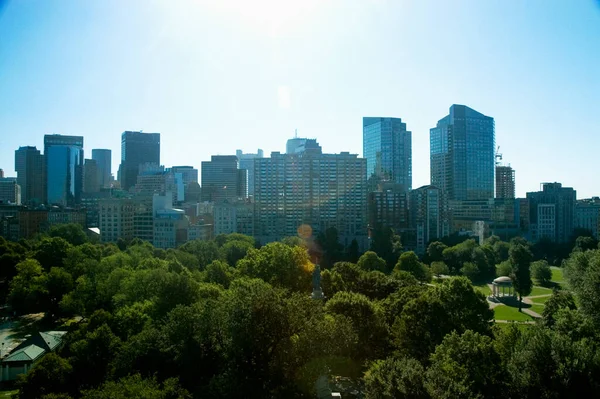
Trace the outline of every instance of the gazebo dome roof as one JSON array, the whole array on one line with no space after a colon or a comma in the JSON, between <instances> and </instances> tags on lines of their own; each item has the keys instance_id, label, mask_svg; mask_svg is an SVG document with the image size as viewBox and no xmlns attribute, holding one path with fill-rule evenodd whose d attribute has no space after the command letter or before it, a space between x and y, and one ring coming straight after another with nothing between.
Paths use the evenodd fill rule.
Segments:
<instances>
[{"instance_id":1,"label":"gazebo dome roof","mask_svg":"<svg viewBox=\"0 0 600 399\"><path fill-rule=\"evenodd\" d=\"M500 284L512 283L512 279L510 277L506 276L502 276L493 280L493 283Z\"/></svg>"}]
</instances>

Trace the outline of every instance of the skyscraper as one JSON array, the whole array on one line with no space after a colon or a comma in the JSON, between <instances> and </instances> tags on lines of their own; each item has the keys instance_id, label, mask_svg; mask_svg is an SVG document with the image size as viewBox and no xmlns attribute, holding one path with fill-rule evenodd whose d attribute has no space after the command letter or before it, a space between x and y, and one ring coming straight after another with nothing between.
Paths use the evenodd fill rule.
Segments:
<instances>
[{"instance_id":1,"label":"skyscraper","mask_svg":"<svg viewBox=\"0 0 600 399\"><path fill-rule=\"evenodd\" d=\"M84 140L82 136L69 136L55 134L44 136L44 152L46 167L46 184L47 200L48 204L53 204L65 206L73 206L79 203L83 188L84 158L83 144Z\"/></svg>"},{"instance_id":2,"label":"skyscraper","mask_svg":"<svg viewBox=\"0 0 600 399\"><path fill-rule=\"evenodd\" d=\"M247 170L247 178L248 196L253 198L254 194L254 190L255 170L254 172L255 159L259 158L263 158L264 154L262 149L258 149L257 154L244 153L240 150L236 150L236 155L238 159L239 165L239 169L243 169Z\"/></svg>"},{"instance_id":3,"label":"skyscraper","mask_svg":"<svg viewBox=\"0 0 600 399\"><path fill-rule=\"evenodd\" d=\"M297 236L300 230L311 232L313 237L331 227L336 227L342 244L349 245L352 239L357 239L360 247L365 248L367 232L366 160L354 154L345 153L335 154L324 154L310 151L299 154L282 154L273 151L270 158L256 159L254 218L255 236L263 243L278 240L287 236Z\"/></svg>"},{"instance_id":4,"label":"skyscraper","mask_svg":"<svg viewBox=\"0 0 600 399\"><path fill-rule=\"evenodd\" d=\"M363 117L363 155L367 160L367 177L372 182L391 182L399 185L401 191L409 191L412 187L412 133L406 130L406 125L400 118L380 117ZM374 190L375 186L369 189Z\"/></svg>"},{"instance_id":5,"label":"skyscraper","mask_svg":"<svg viewBox=\"0 0 600 399\"><path fill-rule=\"evenodd\" d=\"M136 185L140 165L147 163L152 163L160 166L160 133L148 133L129 131L122 132L121 147L121 163L120 170L121 188L128 191L131 186Z\"/></svg>"},{"instance_id":6,"label":"skyscraper","mask_svg":"<svg viewBox=\"0 0 600 399\"><path fill-rule=\"evenodd\" d=\"M218 202L225 200L234 200L247 197L247 171L243 169L238 169L238 160L236 155L228 155L226 156L212 156L210 161L203 161L201 165L201 182L202 188L201 201Z\"/></svg>"},{"instance_id":7,"label":"skyscraper","mask_svg":"<svg viewBox=\"0 0 600 399\"><path fill-rule=\"evenodd\" d=\"M449 115L439 120L435 128L430 129L430 162L431 184L443 190L449 200L481 200L494 198L495 139L494 119L484 115L466 106L453 104L450 108Z\"/></svg>"},{"instance_id":8,"label":"skyscraper","mask_svg":"<svg viewBox=\"0 0 600 399\"><path fill-rule=\"evenodd\" d=\"M17 173L17 182L21 188L21 197L22 203L27 204L38 205L45 202L45 195L44 186L45 182L44 173L44 157L36 147L32 146L24 146L15 151L15 169Z\"/></svg>"},{"instance_id":9,"label":"skyscraper","mask_svg":"<svg viewBox=\"0 0 600 399\"><path fill-rule=\"evenodd\" d=\"M111 149L92 149L92 159L96 161L97 169L98 167L99 180L98 182L101 188L109 188L112 180L112 166L111 164L112 160Z\"/></svg>"},{"instance_id":10,"label":"skyscraper","mask_svg":"<svg viewBox=\"0 0 600 399\"><path fill-rule=\"evenodd\" d=\"M497 165L495 170L496 176L496 198L511 199L515 199L515 173L513 167L507 166Z\"/></svg>"},{"instance_id":11,"label":"skyscraper","mask_svg":"<svg viewBox=\"0 0 600 399\"><path fill-rule=\"evenodd\" d=\"M98 168L97 161L92 159L85 159L84 166L84 193L94 193L99 192L101 187L100 182L100 174Z\"/></svg>"}]
</instances>

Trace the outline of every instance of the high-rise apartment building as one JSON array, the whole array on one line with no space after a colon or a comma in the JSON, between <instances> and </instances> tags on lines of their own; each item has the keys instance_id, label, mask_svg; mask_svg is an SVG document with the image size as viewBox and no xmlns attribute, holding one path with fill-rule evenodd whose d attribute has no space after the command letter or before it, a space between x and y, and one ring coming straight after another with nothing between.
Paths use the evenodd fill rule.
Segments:
<instances>
[{"instance_id":1,"label":"high-rise apartment building","mask_svg":"<svg viewBox=\"0 0 600 399\"><path fill-rule=\"evenodd\" d=\"M15 151L15 169L17 173L17 182L21 188L21 200L23 204L39 205L45 202L45 193L44 188L45 184L44 167L44 157L38 149L34 146L24 146Z\"/></svg>"},{"instance_id":2,"label":"high-rise apartment building","mask_svg":"<svg viewBox=\"0 0 600 399\"><path fill-rule=\"evenodd\" d=\"M99 225L102 242L115 242L120 238L127 240L134 238L134 222L135 204L133 200L124 198L112 198L108 199L103 199L99 201Z\"/></svg>"},{"instance_id":3,"label":"high-rise apartment building","mask_svg":"<svg viewBox=\"0 0 600 399\"><path fill-rule=\"evenodd\" d=\"M248 153L244 153L240 150L236 150L236 155L238 159L239 165L239 169L243 169L247 170L247 180L248 196L253 198L254 194L254 190L255 170L254 172L255 159L264 157L263 149L258 149L257 154Z\"/></svg>"},{"instance_id":4,"label":"high-rise apartment building","mask_svg":"<svg viewBox=\"0 0 600 399\"><path fill-rule=\"evenodd\" d=\"M515 199L515 172L513 168L509 166L497 165L495 168L496 194L496 198L509 199Z\"/></svg>"},{"instance_id":5,"label":"high-rise apartment building","mask_svg":"<svg viewBox=\"0 0 600 399\"><path fill-rule=\"evenodd\" d=\"M450 223L448 209L448 203L442 190L434 186L428 185L413 190L409 193L410 225L415 231L416 243L416 252L422 254L424 253L430 241L443 238L449 234L450 228Z\"/></svg>"},{"instance_id":6,"label":"high-rise apartment building","mask_svg":"<svg viewBox=\"0 0 600 399\"><path fill-rule=\"evenodd\" d=\"M92 149L92 158L96 163L98 171L99 176L98 181L100 188L110 188L112 180L112 154L110 149Z\"/></svg>"},{"instance_id":7,"label":"high-rise apartment building","mask_svg":"<svg viewBox=\"0 0 600 399\"><path fill-rule=\"evenodd\" d=\"M83 148L84 138L80 136L69 136L54 134L44 136L44 150L46 177L46 193L47 203L52 205L71 206L78 204L83 190L84 170L84 153Z\"/></svg>"},{"instance_id":8,"label":"high-rise apartment building","mask_svg":"<svg viewBox=\"0 0 600 399\"><path fill-rule=\"evenodd\" d=\"M247 198L247 170L238 168L238 158L234 155L227 155L225 156L212 156L210 161L203 161L201 168L202 183L201 198L202 201L219 202L226 200L236 200L242 198Z\"/></svg>"},{"instance_id":9,"label":"high-rise apartment building","mask_svg":"<svg viewBox=\"0 0 600 399\"><path fill-rule=\"evenodd\" d=\"M495 146L495 127L493 118L484 115L466 106L454 104L450 108L449 115L439 120L435 128L430 129L430 162L431 184L443 190L450 200L486 200L494 198Z\"/></svg>"},{"instance_id":10,"label":"high-rise apartment building","mask_svg":"<svg viewBox=\"0 0 600 399\"><path fill-rule=\"evenodd\" d=\"M370 191L374 191L378 182L392 182L398 184L405 193L412 189L412 133L406 129L406 125L400 118L380 117L363 117L363 155L367 162L367 176L371 183Z\"/></svg>"},{"instance_id":11,"label":"high-rise apartment building","mask_svg":"<svg viewBox=\"0 0 600 399\"><path fill-rule=\"evenodd\" d=\"M121 161L120 172L121 188L128 191L132 186L136 184L140 166L146 163L150 163L160 165L160 133L147 133L131 131L126 131L122 133L121 146Z\"/></svg>"},{"instance_id":12,"label":"high-rise apartment building","mask_svg":"<svg viewBox=\"0 0 600 399\"><path fill-rule=\"evenodd\" d=\"M576 191L572 188L564 187L559 183L542 183L542 191L526 193L529 201L530 221L530 225L533 241L538 241L543 238L548 238L555 242L564 243L569 241L574 230L575 223Z\"/></svg>"},{"instance_id":13,"label":"high-rise apartment building","mask_svg":"<svg viewBox=\"0 0 600 399\"><path fill-rule=\"evenodd\" d=\"M257 238L263 243L278 240L287 236L297 236L300 228L305 235L309 230L313 237L331 227L337 228L341 243L348 246L353 239L357 239L362 250L366 247L367 222L366 159L345 152L338 154L323 154L318 151L308 151L300 154L284 154L273 152L270 158L256 159L255 164L254 232Z\"/></svg>"},{"instance_id":14,"label":"high-rise apartment building","mask_svg":"<svg viewBox=\"0 0 600 399\"><path fill-rule=\"evenodd\" d=\"M390 188L383 188L378 191L373 191L368 193L368 220L370 229L376 229L382 227L391 227L396 233L400 233L409 227L408 210L408 198L407 193L399 189L395 189L399 187L395 185Z\"/></svg>"}]
</instances>

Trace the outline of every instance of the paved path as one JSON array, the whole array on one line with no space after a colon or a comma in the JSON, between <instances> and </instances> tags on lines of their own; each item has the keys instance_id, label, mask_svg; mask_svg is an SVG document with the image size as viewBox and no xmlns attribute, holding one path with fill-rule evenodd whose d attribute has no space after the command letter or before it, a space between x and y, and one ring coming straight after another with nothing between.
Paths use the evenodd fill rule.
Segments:
<instances>
[{"instance_id":1,"label":"paved path","mask_svg":"<svg viewBox=\"0 0 600 399\"><path fill-rule=\"evenodd\" d=\"M522 312L527 314L534 318L542 318L542 316L536 312L528 308L522 308Z\"/></svg>"},{"instance_id":2,"label":"paved path","mask_svg":"<svg viewBox=\"0 0 600 399\"><path fill-rule=\"evenodd\" d=\"M525 299L528 298L533 299L531 298L535 298L548 297L552 295L553 294L545 294L543 295L538 295L525 297Z\"/></svg>"},{"instance_id":3,"label":"paved path","mask_svg":"<svg viewBox=\"0 0 600 399\"><path fill-rule=\"evenodd\" d=\"M495 323L508 324L508 323L521 324L535 324L535 321L521 321L503 320L494 320Z\"/></svg>"}]
</instances>

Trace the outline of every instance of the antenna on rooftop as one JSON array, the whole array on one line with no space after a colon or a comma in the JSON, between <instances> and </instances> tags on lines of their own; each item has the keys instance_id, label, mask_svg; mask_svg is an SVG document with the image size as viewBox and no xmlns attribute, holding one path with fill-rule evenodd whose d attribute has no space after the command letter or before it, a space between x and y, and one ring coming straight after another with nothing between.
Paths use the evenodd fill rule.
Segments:
<instances>
[{"instance_id":1,"label":"antenna on rooftop","mask_svg":"<svg viewBox=\"0 0 600 399\"><path fill-rule=\"evenodd\" d=\"M297 129L296 127L295 132L295 136L293 137L298 138Z\"/></svg>"}]
</instances>

